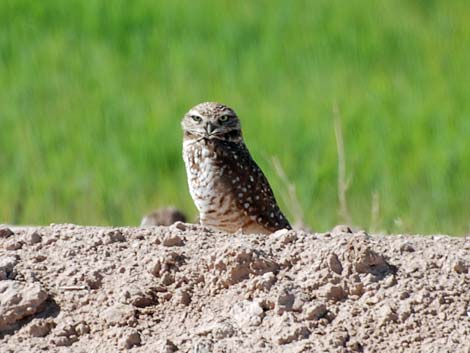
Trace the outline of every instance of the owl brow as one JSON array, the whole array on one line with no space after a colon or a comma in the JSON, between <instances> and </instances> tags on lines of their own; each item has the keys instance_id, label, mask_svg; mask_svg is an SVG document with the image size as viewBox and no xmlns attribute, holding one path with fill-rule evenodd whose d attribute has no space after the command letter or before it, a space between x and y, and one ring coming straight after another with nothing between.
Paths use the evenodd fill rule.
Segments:
<instances>
[{"instance_id":1,"label":"owl brow","mask_svg":"<svg viewBox=\"0 0 470 353\"><path fill-rule=\"evenodd\" d=\"M203 117L199 112L192 110L188 112L187 115L188 116L197 116L202 119Z\"/></svg>"}]
</instances>

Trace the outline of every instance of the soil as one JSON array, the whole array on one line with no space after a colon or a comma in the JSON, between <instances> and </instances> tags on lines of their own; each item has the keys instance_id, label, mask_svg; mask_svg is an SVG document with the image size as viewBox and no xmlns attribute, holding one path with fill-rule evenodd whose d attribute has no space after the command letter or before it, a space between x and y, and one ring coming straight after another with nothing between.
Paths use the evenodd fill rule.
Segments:
<instances>
[{"instance_id":1,"label":"soil","mask_svg":"<svg viewBox=\"0 0 470 353\"><path fill-rule=\"evenodd\" d=\"M169 227L122 228L86 227L67 224L33 228L0 227L0 352L176 352L437 352L470 352L470 238L454 238L443 236L368 235L364 232L351 233L344 227L325 234L282 230L270 235L223 234L195 225L177 223Z\"/></svg>"}]
</instances>

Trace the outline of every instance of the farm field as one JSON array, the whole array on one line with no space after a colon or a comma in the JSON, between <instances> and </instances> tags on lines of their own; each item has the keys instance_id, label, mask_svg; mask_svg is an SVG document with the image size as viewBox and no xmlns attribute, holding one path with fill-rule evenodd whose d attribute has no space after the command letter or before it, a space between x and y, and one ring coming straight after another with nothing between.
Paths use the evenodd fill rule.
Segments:
<instances>
[{"instance_id":1,"label":"farm field","mask_svg":"<svg viewBox=\"0 0 470 353\"><path fill-rule=\"evenodd\" d=\"M372 232L470 234L470 65L470 2L462 0L438 1L306 1L286 2L278 0L237 3L226 1L113 1L5 0L0 2L0 223L25 224L74 223L88 225L137 225L144 213L161 206L174 205L195 218L196 212L189 195L181 153L181 117L192 106L203 101L221 101L233 107L241 118L248 147L268 177L283 209L293 222L300 216L286 196L288 187L273 166L272 157L278 158L290 183L294 185L305 222L316 231L324 231L346 221ZM341 120L346 171L349 217L341 216L338 198L338 159L334 118Z\"/></svg>"}]
</instances>

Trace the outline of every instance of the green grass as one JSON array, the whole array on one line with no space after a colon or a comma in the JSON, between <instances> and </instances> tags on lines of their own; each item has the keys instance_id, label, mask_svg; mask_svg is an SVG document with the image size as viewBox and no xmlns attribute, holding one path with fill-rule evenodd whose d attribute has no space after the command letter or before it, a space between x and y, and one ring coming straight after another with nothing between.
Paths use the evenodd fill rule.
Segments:
<instances>
[{"instance_id":1,"label":"green grass","mask_svg":"<svg viewBox=\"0 0 470 353\"><path fill-rule=\"evenodd\" d=\"M191 214L196 213L188 192L181 155L180 119L186 110L200 101L217 100L233 106L241 117L248 146L268 176L279 199L285 188L270 162L271 156L278 156L297 192L308 222L315 230L325 230L341 222L337 197L337 158L332 108L335 103L340 107L348 172L351 182L347 197L354 224L370 228L372 193L379 194L379 230L394 232L466 234L470 233L470 4L467 0L287 1L191 1L2 0L0 6L0 222L36 224L66 222L86 224L137 224L147 210L172 203Z\"/></svg>"}]
</instances>

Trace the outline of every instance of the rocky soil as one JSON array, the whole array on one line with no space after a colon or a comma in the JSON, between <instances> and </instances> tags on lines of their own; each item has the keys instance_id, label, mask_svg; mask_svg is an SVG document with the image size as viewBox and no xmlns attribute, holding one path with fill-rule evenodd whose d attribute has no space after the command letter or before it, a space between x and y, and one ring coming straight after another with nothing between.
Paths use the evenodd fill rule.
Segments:
<instances>
[{"instance_id":1,"label":"rocky soil","mask_svg":"<svg viewBox=\"0 0 470 353\"><path fill-rule=\"evenodd\" d=\"M269 236L227 235L193 225L177 223L169 227L128 228L104 228L63 225L35 228L0 228L0 352L178 352L437 352L470 352L470 238L452 238L444 236L374 236L361 232L350 235L345 227L326 234L311 234L299 231L279 231Z\"/></svg>"}]
</instances>

